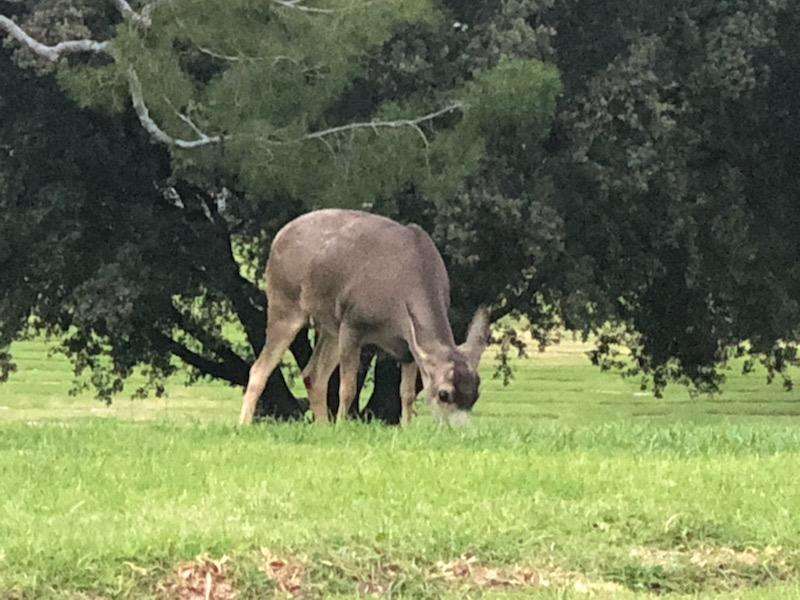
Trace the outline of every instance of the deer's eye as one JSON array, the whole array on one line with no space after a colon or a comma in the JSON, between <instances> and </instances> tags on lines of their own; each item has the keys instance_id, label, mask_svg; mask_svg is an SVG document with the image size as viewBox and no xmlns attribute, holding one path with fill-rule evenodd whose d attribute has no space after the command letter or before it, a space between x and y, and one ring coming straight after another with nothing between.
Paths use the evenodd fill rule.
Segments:
<instances>
[{"instance_id":1,"label":"deer's eye","mask_svg":"<svg viewBox=\"0 0 800 600\"><path fill-rule=\"evenodd\" d=\"M451 402L451 396L449 392L445 390L440 390L438 393L438 397L441 402L447 403Z\"/></svg>"}]
</instances>

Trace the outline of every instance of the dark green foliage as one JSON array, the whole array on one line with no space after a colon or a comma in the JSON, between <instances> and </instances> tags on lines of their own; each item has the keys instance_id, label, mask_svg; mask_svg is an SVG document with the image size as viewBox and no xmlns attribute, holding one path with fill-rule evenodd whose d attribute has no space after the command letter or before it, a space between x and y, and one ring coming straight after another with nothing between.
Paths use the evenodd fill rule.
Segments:
<instances>
[{"instance_id":1,"label":"dark green foliage","mask_svg":"<svg viewBox=\"0 0 800 600\"><path fill-rule=\"evenodd\" d=\"M50 77L40 78L19 70L4 54L0 59L0 103L15 119L3 119L0 128L3 154L0 171L0 346L33 328L62 337L62 351L72 358L77 375L89 368L89 381L106 400L117 391L136 364L147 364L151 388L160 393L162 377L174 371L173 354L193 366L195 375L212 375L240 385L246 382L249 356L263 343L263 298L258 289L240 276L227 223L218 215L214 195L180 181L170 181L169 154L150 142L132 113L110 118L79 109L64 97ZM249 344L231 343L221 330L237 316L244 327ZM4 370L9 369L8 356L4 356Z\"/></svg>"},{"instance_id":2,"label":"dark green foliage","mask_svg":"<svg viewBox=\"0 0 800 600\"><path fill-rule=\"evenodd\" d=\"M0 2L0 12L15 11L31 32L48 41L87 35L113 40L113 57L70 57L56 69L59 85L96 116L65 103L49 79L31 80L4 58L2 100L27 117L2 122L0 145L15 148L17 163L0 163L0 200L5 208L0 250L17 261L15 275L4 275L1 345L21 333L31 313L45 326L68 334L75 361L103 370L86 356L111 355L114 366L99 387L111 392L138 361L166 373L171 352L206 372L241 384L249 355L261 346L263 301L254 284L262 269L269 237L292 215L321 206L362 207L425 226L444 253L453 284L453 319L460 334L477 303L491 303L497 316L518 315L542 344L562 325L599 335L595 363L643 376L659 390L672 379L713 390L721 380L716 367L733 353L764 361L773 377L795 361L800 289L797 189L800 182L800 50L796 36L800 11L792 2L522 0L311 4L336 13L306 13L266 2L194 3L176 0L157 5L150 29L122 21L105 2L50 1L38 5ZM148 143L127 107L127 72L135 68L153 120L171 136L192 140L197 135L189 121L210 135L224 135L224 143L167 154ZM360 121L410 119L458 102L462 107L413 127L359 128L316 136L316 132ZM232 320L240 322L248 344L226 342L221 325ZM154 331L173 336L185 350L156 344ZM45 165L44 148L63 147L60 161ZM30 100L38 93L56 99L44 104ZM31 63L25 51L16 52L17 63ZM632 352L632 360L617 353L623 345Z\"/></svg>"},{"instance_id":3,"label":"dark green foliage","mask_svg":"<svg viewBox=\"0 0 800 600\"><path fill-rule=\"evenodd\" d=\"M636 367L653 376L657 388L670 379L686 376L703 387L713 388L720 380L711 365L726 358L730 349L749 339L749 349L774 364L788 357L782 343L795 341L798 321L796 256L799 249L797 194L799 159L795 143L800 132L797 105L800 89L796 75L800 57L781 25L797 20L798 10L790 4L750 2L701 2L688 7L617 2L595 11L595 3L577 2L577 9L594 16L595 35L590 35L585 24L568 34L571 45L563 59L582 55L581 78L572 78L568 64L559 60L568 90L560 117L559 213L565 218L567 254L586 280L577 290L591 292L595 323L607 320L622 324L627 335L614 337L632 347ZM592 64L601 26L607 31L599 50L614 49L613 58ZM586 325L583 301L570 321Z\"/></svg>"}]
</instances>

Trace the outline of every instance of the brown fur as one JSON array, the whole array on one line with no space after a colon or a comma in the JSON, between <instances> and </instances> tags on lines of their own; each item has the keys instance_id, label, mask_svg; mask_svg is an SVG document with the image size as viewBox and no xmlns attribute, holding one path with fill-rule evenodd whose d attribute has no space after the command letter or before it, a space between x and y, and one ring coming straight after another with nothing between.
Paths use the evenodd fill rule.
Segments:
<instances>
[{"instance_id":1,"label":"brown fur","mask_svg":"<svg viewBox=\"0 0 800 600\"><path fill-rule=\"evenodd\" d=\"M324 387L337 363L341 373L339 418L345 418L354 393L361 346L375 344L401 361L410 355L420 369L429 398L436 402L442 389L459 408L470 409L478 396L477 363L488 339L488 319L484 310L477 313L465 344L456 346L448 319L450 286L444 263L431 238L417 225L405 226L383 217L358 211L329 209L309 213L285 225L273 240L266 272L268 304L267 343L253 366L243 404L240 423L249 423L257 400L268 377L299 330L312 321L318 335L314 353L302 376L308 387L310 403L318 421L328 421ZM413 385L401 383L404 424L409 421ZM416 369L411 367L402 369L403 377L416 379Z\"/></svg>"}]
</instances>

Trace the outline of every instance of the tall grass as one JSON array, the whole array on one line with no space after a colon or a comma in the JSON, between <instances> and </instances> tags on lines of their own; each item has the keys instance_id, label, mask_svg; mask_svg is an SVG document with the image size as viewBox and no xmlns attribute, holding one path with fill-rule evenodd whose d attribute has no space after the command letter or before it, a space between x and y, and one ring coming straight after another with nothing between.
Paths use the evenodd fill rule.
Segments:
<instances>
[{"instance_id":1,"label":"tall grass","mask_svg":"<svg viewBox=\"0 0 800 600\"><path fill-rule=\"evenodd\" d=\"M466 429L440 428L424 415L405 430L353 423L323 429L309 424L271 424L245 429L233 427L239 392L213 384L186 389L174 384L169 400L100 407L88 397L64 397L65 373L43 360L0 391L0 501L0 597L162 596L177 565L201 555L230 557L228 579L243 597L266 597L280 588L265 566L265 555L303 564L303 594L314 597L351 596L370 588L395 597L564 596L636 597L657 594L743 598L794 597L800 559L800 434L790 410L800 396L771 390L756 379L734 379L725 397L690 400L682 390L671 390L665 401L639 395L638 387L587 367L578 351L551 359L540 356L521 364L515 385L505 390L489 376L473 421ZM442 577L442 565L461 560L503 573L529 567L551 584L526 588L481 585L474 580ZM722 405L730 414L709 413Z\"/></svg>"}]
</instances>

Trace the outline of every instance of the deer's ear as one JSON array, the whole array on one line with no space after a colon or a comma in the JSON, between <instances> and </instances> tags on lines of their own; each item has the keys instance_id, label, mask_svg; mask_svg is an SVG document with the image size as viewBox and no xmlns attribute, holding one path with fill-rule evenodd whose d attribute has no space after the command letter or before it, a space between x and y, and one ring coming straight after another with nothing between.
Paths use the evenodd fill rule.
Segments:
<instances>
[{"instance_id":1,"label":"deer's ear","mask_svg":"<svg viewBox=\"0 0 800 600\"><path fill-rule=\"evenodd\" d=\"M416 334L417 326L416 320L407 305L406 307L409 320L408 328L409 326L409 339L408 339L410 350L416 361L420 369L424 371L428 358L427 354L419 347Z\"/></svg>"},{"instance_id":2,"label":"deer's ear","mask_svg":"<svg viewBox=\"0 0 800 600\"><path fill-rule=\"evenodd\" d=\"M489 342L490 331L489 310L482 305L476 312L469 327L466 341L458 347L460 351L465 354L470 365L473 369L477 370L480 359Z\"/></svg>"}]
</instances>

